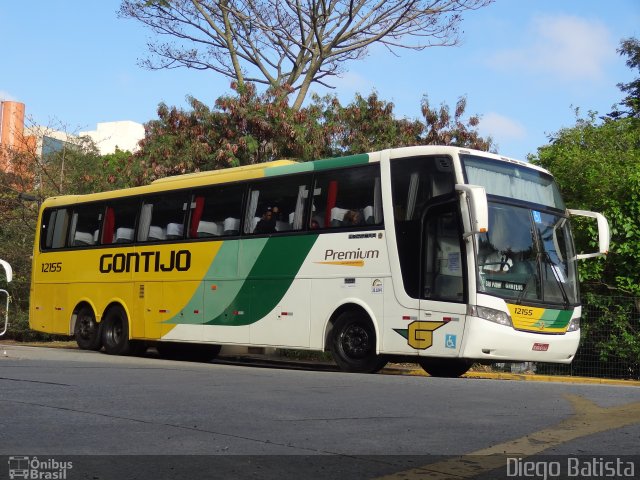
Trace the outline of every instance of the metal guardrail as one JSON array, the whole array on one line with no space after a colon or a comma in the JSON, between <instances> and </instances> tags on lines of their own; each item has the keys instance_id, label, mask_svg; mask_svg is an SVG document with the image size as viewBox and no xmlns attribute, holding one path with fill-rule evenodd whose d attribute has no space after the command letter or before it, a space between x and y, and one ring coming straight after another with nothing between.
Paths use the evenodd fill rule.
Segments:
<instances>
[{"instance_id":1,"label":"metal guardrail","mask_svg":"<svg viewBox=\"0 0 640 480\"><path fill-rule=\"evenodd\" d=\"M581 320L581 342L573 362L568 365L529 362L521 363L502 363L492 365L492 371L518 373L532 373L546 375L562 375L611 379L640 380L640 297L585 295L583 299L583 312Z\"/></svg>"}]
</instances>

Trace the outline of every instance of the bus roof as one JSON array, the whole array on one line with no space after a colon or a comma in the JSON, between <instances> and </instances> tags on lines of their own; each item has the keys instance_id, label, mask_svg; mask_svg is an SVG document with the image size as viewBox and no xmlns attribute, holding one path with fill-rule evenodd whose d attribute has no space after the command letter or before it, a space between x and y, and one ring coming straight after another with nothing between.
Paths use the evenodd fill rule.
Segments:
<instances>
[{"instance_id":1,"label":"bus roof","mask_svg":"<svg viewBox=\"0 0 640 480\"><path fill-rule=\"evenodd\" d=\"M303 162L287 159L210 171L198 172L160 178L147 185L123 189L80 195L67 195L50 197L45 200L45 206L65 205L69 203L99 201L113 198L155 193L173 189L188 188L267 177L296 173L310 172L350 166L363 165L367 163L379 161L383 154L388 152L391 159L412 156L439 154L444 155L456 153L481 156L519 165L547 173L545 169L535 165L495 154L460 147L446 146L410 146L375 152Z\"/></svg>"},{"instance_id":2,"label":"bus roof","mask_svg":"<svg viewBox=\"0 0 640 480\"><path fill-rule=\"evenodd\" d=\"M151 183L152 185L193 179L213 179L217 180L218 177L226 175L243 174L249 176L251 171L262 171L269 168L286 165L296 164L296 161L283 159L264 163L241 166L223 169L191 173L165 177L155 180Z\"/></svg>"}]
</instances>

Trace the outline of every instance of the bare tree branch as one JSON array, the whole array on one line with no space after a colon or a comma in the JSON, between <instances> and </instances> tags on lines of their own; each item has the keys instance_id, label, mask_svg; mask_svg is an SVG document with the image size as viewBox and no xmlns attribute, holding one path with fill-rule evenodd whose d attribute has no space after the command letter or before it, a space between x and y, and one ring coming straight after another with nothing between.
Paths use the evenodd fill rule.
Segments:
<instances>
[{"instance_id":1,"label":"bare tree branch","mask_svg":"<svg viewBox=\"0 0 640 480\"><path fill-rule=\"evenodd\" d=\"M288 86L298 93L293 107L299 110L313 82L329 86L328 78L344 71L346 62L363 58L372 44L379 43L395 55L399 49L421 50L435 46L449 46L458 44L458 29L464 12L489 5L495 0L122 0L118 16L137 20L151 29L158 39L148 44L150 56L140 61L143 66L152 69L183 67L214 71L238 82L252 82L273 86Z\"/></svg>"}]
</instances>

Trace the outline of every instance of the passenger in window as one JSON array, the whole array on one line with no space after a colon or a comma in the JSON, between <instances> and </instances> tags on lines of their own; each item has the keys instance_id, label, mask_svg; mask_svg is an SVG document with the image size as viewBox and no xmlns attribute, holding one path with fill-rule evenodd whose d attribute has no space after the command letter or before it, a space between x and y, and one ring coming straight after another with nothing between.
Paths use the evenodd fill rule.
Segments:
<instances>
[{"instance_id":1,"label":"passenger in window","mask_svg":"<svg viewBox=\"0 0 640 480\"><path fill-rule=\"evenodd\" d=\"M315 230L320 228L318 220L312 219L310 223L310 229Z\"/></svg>"},{"instance_id":2,"label":"passenger in window","mask_svg":"<svg viewBox=\"0 0 640 480\"><path fill-rule=\"evenodd\" d=\"M276 231L276 220L274 217L271 207L269 207L265 212L262 217L258 222L254 231L254 233L272 233Z\"/></svg>"},{"instance_id":3,"label":"passenger in window","mask_svg":"<svg viewBox=\"0 0 640 480\"><path fill-rule=\"evenodd\" d=\"M356 225L363 225L364 221L362 213L356 210L349 210L345 213L343 221L343 225L347 226Z\"/></svg>"}]
</instances>

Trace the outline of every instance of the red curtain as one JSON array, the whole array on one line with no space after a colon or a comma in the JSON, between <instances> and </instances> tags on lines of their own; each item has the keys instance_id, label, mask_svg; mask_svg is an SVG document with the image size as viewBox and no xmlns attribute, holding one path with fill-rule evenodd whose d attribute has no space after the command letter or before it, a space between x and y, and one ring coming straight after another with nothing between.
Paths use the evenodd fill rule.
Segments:
<instances>
[{"instance_id":1,"label":"red curtain","mask_svg":"<svg viewBox=\"0 0 640 480\"><path fill-rule=\"evenodd\" d=\"M325 227L329 227L331 220L331 209L335 208L338 190L338 183L335 179L329 182L327 197L327 204L325 214Z\"/></svg>"},{"instance_id":2,"label":"red curtain","mask_svg":"<svg viewBox=\"0 0 640 480\"><path fill-rule=\"evenodd\" d=\"M197 233L198 228L202 215L204 207L204 197L199 196L195 198L195 207L192 213L190 231L189 238L195 238L198 236Z\"/></svg>"},{"instance_id":3,"label":"red curtain","mask_svg":"<svg viewBox=\"0 0 640 480\"><path fill-rule=\"evenodd\" d=\"M115 226L115 218L114 209L111 207L106 207L105 220L103 225L102 240L101 244L109 244L113 243L114 232Z\"/></svg>"}]
</instances>

